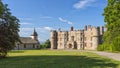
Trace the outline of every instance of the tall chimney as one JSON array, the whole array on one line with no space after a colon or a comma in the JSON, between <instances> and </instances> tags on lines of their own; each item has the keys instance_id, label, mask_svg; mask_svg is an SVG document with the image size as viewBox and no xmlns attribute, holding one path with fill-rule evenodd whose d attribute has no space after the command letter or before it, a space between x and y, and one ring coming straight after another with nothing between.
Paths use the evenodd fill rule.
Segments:
<instances>
[{"instance_id":1,"label":"tall chimney","mask_svg":"<svg viewBox=\"0 0 120 68\"><path fill-rule=\"evenodd\" d=\"M71 31L73 31L74 30L73 25L70 30Z\"/></svg>"},{"instance_id":2,"label":"tall chimney","mask_svg":"<svg viewBox=\"0 0 120 68\"><path fill-rule=\"evenodd\" d=\"M84 30L87 30L87 25L85 25Z\"/></svg>"},{"instance_id":3,"label":"tall chimney","mask_svg":"<svg viewBox=\"0 0 120 68\"><path fill-rule=\"evenodd\" d=\"M58 31L61 31L61 28L59 28Z\"/></svg>"},{"instance_id":4,"label":"tall chimney","mask_svg":"<svg viewBox=\"0 0 120 68\"><path fill-rule=\"evenodd\" d=\"M100 34L103 35L104 33L104 26L100 27Z\"/></svg>"}]
</instances>

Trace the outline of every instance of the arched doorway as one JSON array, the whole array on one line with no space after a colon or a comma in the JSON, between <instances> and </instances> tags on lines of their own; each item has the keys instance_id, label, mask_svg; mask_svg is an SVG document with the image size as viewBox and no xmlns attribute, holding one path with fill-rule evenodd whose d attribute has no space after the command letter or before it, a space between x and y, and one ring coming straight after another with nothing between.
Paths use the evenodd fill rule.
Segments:
<instances>
[{"instance_id":1,"label":"arched doorway","mask_svg":"<svg viewBox=\"0 0 120 68\"><path fill-rule=\"evenodd\" d=\"M77 44L78 43L74 42L74 49L77 49Z\"/></svg>"},{"instance_id":2,"label":"arched doorway","mask_svg":"<svg viewBox=\"0 0 120 68\"><path fill-rule=\"evenodd\" d=\"M70 44L69 43L68 48L72 48L72 44Z\"/></svg>"}]
</instances>

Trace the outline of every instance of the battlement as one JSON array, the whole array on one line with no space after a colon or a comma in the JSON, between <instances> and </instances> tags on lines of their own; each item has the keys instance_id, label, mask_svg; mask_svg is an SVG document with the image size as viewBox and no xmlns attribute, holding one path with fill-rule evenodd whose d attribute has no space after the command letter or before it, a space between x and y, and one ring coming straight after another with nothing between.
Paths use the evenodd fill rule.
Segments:
<instances>
[{"instance_id":1,"label":"battlement","mask_svg":"<svg viewBox=\"0 0 120 68\"><path fill-rule=\"evenodd\" d=\"M99 29L101 27L97 26L98 27L94 26L88 25L89 26L85 25L84 30L88 30L91 29L89 30L95 29Z\"/></svg>"},{"instance_id":2,"label":"battlement","mask_svg":"<svg viewBox=\"0 0 120 68\"><path fill-rule=\"evenodd\" d=\"M51 30L51 32L58 32L55 30Z\"/></svg>"}]
</instances>

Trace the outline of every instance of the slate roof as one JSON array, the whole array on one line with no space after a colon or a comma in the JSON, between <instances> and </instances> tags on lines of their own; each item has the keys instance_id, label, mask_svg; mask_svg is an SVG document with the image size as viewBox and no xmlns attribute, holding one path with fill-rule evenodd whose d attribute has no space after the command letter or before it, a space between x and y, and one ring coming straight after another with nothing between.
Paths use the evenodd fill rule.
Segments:
<instances>
[{"instance_id":1,"label":"slate roof","mask_svg":"<svg viewBox=\"0 0 120 68\"><path fill-rule=\"evenodd\" d=\"M20 37L21 42L23 43L27 43L38 44L40 42L36 40L35 40L30 37Z\"/></svg>"}]
</instances>

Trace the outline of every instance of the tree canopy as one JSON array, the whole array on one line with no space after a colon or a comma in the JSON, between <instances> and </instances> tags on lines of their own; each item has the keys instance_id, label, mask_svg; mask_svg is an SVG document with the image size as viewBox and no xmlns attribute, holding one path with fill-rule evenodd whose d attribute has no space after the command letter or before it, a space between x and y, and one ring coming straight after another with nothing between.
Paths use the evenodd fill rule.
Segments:
<instances>
[{"instance_id":1,"label":"tree canopy","mask_svg":"<svg viewBox=\"0 0 120 68\"><path fill-rule=\"evenodd\" d=\"M48 40L50 39L46 40L44 44L41 45L41 48L50 48L50 40Z\"/></svg>"},{"instance_id":2,"label":"tree canopy","mask_svg":"<svg viewBox=\"0 0 120 68\"><path fill-rule=\"evenodd\" d=\"M2 4L4 3L0 0L0 56L5 57L7 55L7 51L8 51L14 48L15 46L15 42L19 41L19 33L18 35L19 29L19 22L18 24L19 21L16 17L11 14L10 10L7 6L9 5L5 4Z\"/></svg>"},{"instance_id":3,"label":"tree canopy","mask_svg":"<svg viewBox=\"0 0 120 68\"><path fill-rule=\"evenodd\" d=\"M120 39L120 0L108 0L108 3L104 10L103 17L104 15L105 26L107 30L106 31L103 38L104 38L104 41L103 50L107 50L105 49L109 50L114 51L112 50L117 51L119 51L120 49L119 50L116 48L120 48L120 43L119 45Z\"/></svg>"}]
</instances>

